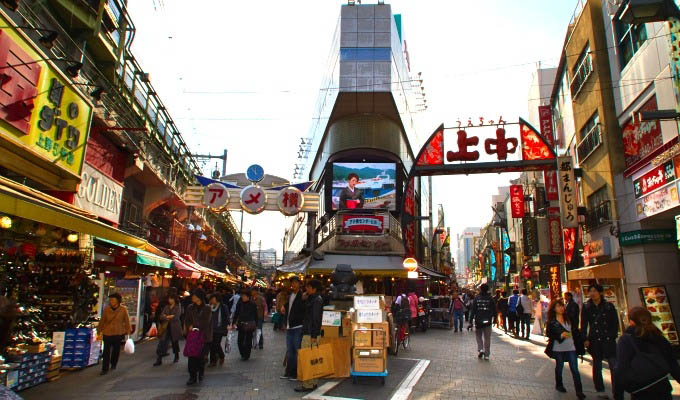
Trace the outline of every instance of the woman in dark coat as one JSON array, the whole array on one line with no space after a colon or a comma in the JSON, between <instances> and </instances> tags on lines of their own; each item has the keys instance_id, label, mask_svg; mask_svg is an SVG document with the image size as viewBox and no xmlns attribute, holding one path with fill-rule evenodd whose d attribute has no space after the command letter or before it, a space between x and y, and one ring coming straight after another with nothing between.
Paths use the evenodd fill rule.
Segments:
<instances>
[{"instance_id":1,"label":"woman in dark coat","mask_svg":"<svg viewBox=\"0 0 680 400\"><path fill-rule=\"evenodd\" d=\"M632 400L640 400L644 399L657 400L672 399L672 387L668 378L669 373L676 382L680 382L680 367L674 357L671 345L665 338L662 333L652 322L651 313L644 307L634 307L628 314L630 325L619 339L617 347L617 363L614 369L614 394L615 400L624 400L624 391L630 392ZM665 362L667 370L659 370L658 377L653 377L651 381L644 383L635 383L629 378L654 373L654 371L638 371L634 370L632 362L638 352L655 357L655 361Z\"/></svg>"},{"instance_id":2,"label":"woman in dark coat","mask_svg":"<svg viewBox=\"0 0 680 400\"><path fill-rule=\"evenodd\" d=\"M188 366L190 378L186 385L192 385L203 379L205 367L205 357L209 349L213 337L212 328L212 312L210 308L206 303L205 292L201 289L195 289L192 296L192 302L187 308L185 315L185 327L187 335L193 330L198 330L201 334L203 341L203 349L200 357L189 357Z\"/></svg>"},{"instance_id":3,"label":"woman in dark coat","mask_svg":"<svg viewBox=\"0 0 680 400\"><path fill-rule=\"evenodd\" d=\"M179 361L179 341L182 336L182 328L180 319L182 308L176 295L170 295L167 300L168 304L166 304L160 314L159 319L161 326L165 325L165 329L161 334L162 336L159 341L157 349L157 359L153 366L157 366L162 364L162 357L166 355L168 346L168 341L172 343L174 358L173 362L176 363Z\"/></svg>"},{"instance_id":4,"label":"woman in dark coat","mask_svg":"<svg viewBox=\"0 0 680 400\"><path fill-rule=\"evenodd\" d=\"M258 319L257 305L250 299L250 291L244 290L241 294L240 299L233 316L233 328L238 330L238 346L242 361L247 361L250 357L252 346L253 335Z\"/></svg>"}]
</instances>

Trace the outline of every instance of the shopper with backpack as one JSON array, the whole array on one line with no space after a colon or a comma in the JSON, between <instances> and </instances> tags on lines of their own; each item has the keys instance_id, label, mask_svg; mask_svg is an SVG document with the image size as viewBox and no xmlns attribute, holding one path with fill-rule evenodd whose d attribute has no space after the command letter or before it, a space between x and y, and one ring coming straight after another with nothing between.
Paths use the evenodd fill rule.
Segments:
<instances>
[{"instance_id":1,"label":"shopper with backpack","mask_svg":"<svg viewBox=\"0 0 680 400\"><path fill-rule=\"evenodd\" d=\"M455 291L453 292L452 299L452 312L453 318L454 332L463 332L463 327L464 321L463 323L464 316L465 306L462 300Z\"/></svg>"},{"instance_id":2,"label":"shopper with backpack","mask_svg":"<svg viewBox=\"0 0 680 400\"><path fill-rule=\"evenodd\" d=\"M519 326L520 322L518 316L518 305L521 310L523 314L522 306L520 302L519 290L514 288L513 294L508 300L508 323L511 331L517 338L519 334Z\"/></svg>"},{"instance_id":3,"label":"shopper with backpack","mask_svg":"<svg viewBox=\"0 0 680 400\"><path fill-rule=\"evenodd\" d=\"M490 341L492 324L496 318L496 306L492 298L489 294L489 288L487 284L480 285L480 294L473 300L470 312L470 328L474 321L476 338L478 349L478 358L483 358L488 361L490 354Z\"/></svg>"},{"instance_id":4,"label":"shopper with backpack","mask_svg":"<svg viewBox=\"0 0 680 400\"><path fill-rule=\"evenodd\" d=\"M631 393L631 398L635 400L646 399L663 400L672 398L672 387L669 381L669 375L678 382L680 382L680 366L675 358L670 344L665 338L662 333L652 322L651 312L642 307L634 307L629 311L628 316L630 325L619 339L617 349L617 362L614 371L614 400L623 400L625 391Z\"/></svg>"},{"instance_id":5,"label":"shopper with backpack","mask_svg":"<svg viewBox=\"0 0 680 400\"><path fill-rule=\"evenodd\" d=\"M527 289L522 289L519 301L516 307L517 311L518 323L521 327L520 339L529 339L530 333L530 323L533 310L532 300L528 297L528 293Z\"/></svg>"}]
</instances>

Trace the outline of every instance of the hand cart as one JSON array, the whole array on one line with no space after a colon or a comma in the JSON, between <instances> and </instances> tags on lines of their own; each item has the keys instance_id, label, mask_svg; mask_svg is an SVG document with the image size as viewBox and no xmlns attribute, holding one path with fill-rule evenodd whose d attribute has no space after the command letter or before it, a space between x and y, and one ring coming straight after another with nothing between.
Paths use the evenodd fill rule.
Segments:
<instances>
[{"instance_id":1,"label":"hand cart","mask_svg":"<svg viewBox=\"0 0 680 400\"><path fill-rule=\"evenodd\" d=\"M352 365L350 369L350 376L352 379L352 383L356 385L358 377L379 377L381 381L381 385L385 386L385 379L388 374L386 357L387 345L383 349L383 356L385 359L385 367L384 371L378 372L370 372L354 371L354 366ZM355 336L357 332L370 332L377 331L384 332L382 329L375 329L362 328L352 331L352 343L354 346L355 340ZM389 333L385 331L385 341L389 341Z\"/></svg>"}]
</instances>

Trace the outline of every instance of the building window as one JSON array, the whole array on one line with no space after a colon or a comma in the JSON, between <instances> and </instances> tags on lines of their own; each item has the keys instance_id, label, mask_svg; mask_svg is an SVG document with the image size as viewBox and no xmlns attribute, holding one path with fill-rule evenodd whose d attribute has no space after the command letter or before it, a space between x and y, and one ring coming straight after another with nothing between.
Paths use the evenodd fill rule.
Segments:
<instances>
[{"instance_id":1,"label":"building window","mask_svg":"<svg viewBox=\"0 0 680 400\"><path fill-rule=\"evenodd\" d=\"M625 68L625 67L642 45L647 39L646 24L633 25L624 23L617 18L616 20L616 30L618 42L617 44L619 53L621 69Z\"/></svg>"},{"instance_id":2,"label":"building window","mask_svg":"<svg viewBox=\"0 0 680 400\"><path fill-rule=\"evenodd\" d=\"M602 142L601 133L601 128L599 122L599 115L596 111L593 116L589 119L580 131L580 136L581 140L577 146L578 161L581 163L600 146Z\"/></svg>"},{"instance_id":3,"label":"building window","mask_svg":"<svg viewBox=\"0 0 680 400\"><path fill-rule=\"evenodd\" d=\"M344 62L347 61L391 61L391 48L340 48L340 61Z\"/></svg>"},{"instance_id":4,"label":"building window","mask_svg":"<svg viewBox=\"0 0 680 400\"><path fill-rule=\"evenodd\" d=\"M591 231L601 226L610 222L611 218L609 195L608 196L607 186L605 185L590 195L587 200L588 208L586 219L586 230Z\"/></svg>"},{"instance_id":5,"label":"building window","mask_svg":"<svg viewBox=\"0 0 680 400\"><path fill-rule=\"evenodd\" d=\"M581 90L588 78L592 72L592 58L589 45L586 45L583 51L579 57L574 69L573 73L573 77L571 85L571 89L572 97L576 97Z\"/></svg>"}]
</instances>

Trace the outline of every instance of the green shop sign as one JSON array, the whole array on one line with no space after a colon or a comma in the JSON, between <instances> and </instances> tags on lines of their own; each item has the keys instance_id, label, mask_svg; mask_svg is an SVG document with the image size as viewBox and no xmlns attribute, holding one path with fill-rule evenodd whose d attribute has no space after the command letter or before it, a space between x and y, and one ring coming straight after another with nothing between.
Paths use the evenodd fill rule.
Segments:
<instances>
[{"instance_id":1,"label":"green shop sign","mask_svg":"<svg viewBox=\"0 0 680 400\"><path fill-rule=\"evenodd\" d=\"M621 246L629 246L641 244L662 243L675 243L676 239L676 233L674 230L664 229L655 229L653 230L639 230L620 233L619 240Z\"/></svg>"}]
</instances>

